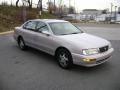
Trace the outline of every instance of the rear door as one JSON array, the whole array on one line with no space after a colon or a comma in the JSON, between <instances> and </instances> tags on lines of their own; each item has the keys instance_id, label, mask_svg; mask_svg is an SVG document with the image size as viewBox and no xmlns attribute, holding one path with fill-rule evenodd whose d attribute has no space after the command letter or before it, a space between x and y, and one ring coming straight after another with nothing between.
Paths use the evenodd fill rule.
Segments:
<instances>
[{"instance_id":1,"label":"rear door","mask_svg":"<svg viewBox=\"0 0 120 90\"><path fill-rule=\"evenodd\" d=\"M22 35L24 39L26 44L30 46L33 46L33 48L35 44L34 43L34 39L36 35L37 31L36 33L36 28L37 22L35 21L31 21L27 22L27 23L23 25L22 30Z\"/></svg>"}]
</instances>

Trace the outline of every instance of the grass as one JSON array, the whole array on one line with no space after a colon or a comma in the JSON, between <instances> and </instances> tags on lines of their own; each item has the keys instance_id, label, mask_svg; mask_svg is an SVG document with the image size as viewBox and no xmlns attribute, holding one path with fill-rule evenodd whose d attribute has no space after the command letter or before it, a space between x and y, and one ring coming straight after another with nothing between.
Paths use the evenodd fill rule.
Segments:
<instances>
[{"instance_id":1,"label":"grass","mask_svg":"<svg viewBox=\"0 0 120 90\"><path fill-rule=\"evenodd\" d=\"M0 5L0 32L10 31L10 30L14 29L15 26L18 26L23 23L22 14L22 7L16 8L18 7L13 6L12 7L10 6L9 6L5 5L7 6ZM27 15L27 20L32 19L34 19L39 18L38 11L39 13L38 9L35 8L31 9L27 9L29 8L26 9L27 13L26 11ZM42 14L41 18L48 19L52 18L56 18L57 17L53 15L48 13L49 12L42 12Z\"/></svg>"}]
</instances>

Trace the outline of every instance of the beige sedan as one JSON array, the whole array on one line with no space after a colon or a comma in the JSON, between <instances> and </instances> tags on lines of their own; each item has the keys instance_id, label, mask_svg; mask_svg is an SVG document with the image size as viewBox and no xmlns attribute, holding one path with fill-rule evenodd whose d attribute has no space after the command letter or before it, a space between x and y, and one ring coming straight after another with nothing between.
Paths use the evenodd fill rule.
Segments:
<instances>
[{"instance_id":1,"label":"beige sedan","mask_svg":"<svg viewBox=\"0 0 120 90\"><path fill-rule=\"evenodd\" d=\"M36 19L34 20L29 20L19 27L17 27L15 28L14 37L17 42L19 46L22 50L25 50L27 46L29 46L45 52L54 56L58 62L59 66L65 69L68 68L69 68L74 64L76 64L89 67L95 66L101 64L105 62L111 57L114 50L110 42L102 38L85 33L75 26L70 23L70 22L62 20L46 19Z\"/></svg>"}]
</instances>

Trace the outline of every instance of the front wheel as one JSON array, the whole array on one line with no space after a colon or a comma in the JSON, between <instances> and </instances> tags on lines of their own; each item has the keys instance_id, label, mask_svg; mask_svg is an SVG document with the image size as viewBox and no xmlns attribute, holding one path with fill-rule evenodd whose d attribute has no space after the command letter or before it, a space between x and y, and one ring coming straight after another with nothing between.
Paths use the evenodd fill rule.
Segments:
<instances>
[{"instance_id":1,"label":"front wheel","mask_svg":"<svg viewBox=\"0 0 120 90\"><path fill-rule=\"evenodd\" d=\"M18 46L19 46L21 50L26 50L26 46L24 41L22 37L21 36L18 40Z\"/></svg>"},{"instance_id":2,"label":"front wheel","mask_svg":"<svg viewBox=\"0 0 120 90\"><path fill-rule=\"evenodd\" d=\"M68 50L64 49L59 49L61 50L58 50L56 54L56 58L58 62L59 66L65 69L67 69L71 67L73 63L72 61L72 57L70 52Z\"/></svg>"}]
</instances>

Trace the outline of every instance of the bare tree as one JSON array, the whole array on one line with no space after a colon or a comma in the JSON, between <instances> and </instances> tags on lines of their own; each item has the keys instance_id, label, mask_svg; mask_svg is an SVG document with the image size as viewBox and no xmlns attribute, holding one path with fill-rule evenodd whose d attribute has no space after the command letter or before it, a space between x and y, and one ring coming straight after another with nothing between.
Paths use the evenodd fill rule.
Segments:
<instances>
[{"instance_id":1,"label":"bare tree","mask_svg":"<svg viewBox=\"0 0 120 90\"><path fill-rule=\"evenodd\" d=\"M27 1L29 5L30 10L32 7L32 0L27 0Z\"/></svg>"},{"instance_id":2,"label":"bare tree","mask_svg":"<svg viewBox=\"0 0 120 90\"><path fill-rule=\"evenodd\" d=\"M48 3L48 10L50 14L52 14L54 10L54 3L50 0L48 0L47 5Z\"/></svg>"},{"instance_id":3,"label":"bare tree","mask_svg":"<svg viewBox=\"0 0 120 90\"><path fill-rule=\"evenodd\" d=\"M59 12L60 17L62 13L62 1L64 0L59 0L59 8L58 6Z\"/></svg>"},{"instance_id":4,"label":"bare tree","mask_svg":"<svg viewBox=\"0 0 120 90\"><path fill-rule=\"evenodd\" d=\"M69 9L69 14L74 14L75 12L75 8L72 6L70 6Z\"/></svg>"},{"instance_id":5,"label":"bare tree","mask_svg":"<svg viewBox=\"0 0 120 90\"><path fill-rule=\"evenodd\" d=\"M19 0L17 0L16 3L16 7L18 7Z\"/></svg>"},{"instance_id":6,"label":"bare tree","mask_svg":"<svg viewBox=\"0 0 120 90\"><path fill-rule=\"evenodd\" d=\"M28 3L30 10L32 7L32 1L34 0L22 0ZM18 4L20 0L17 0L16 3L16 7L18 7Z\"/></svg>"},{"instance_id":7,"label":"bare tree","mask_svg":"<svg viewBox=\"0 0 120 90\"><path fill-rule=\"evenodd\" d=\"M56 0L54 0L54 14L56 10Z\"/></svg>"},{"instance_id":8,"label":"bare tree","mask_svg":"<svg viewBox=\"0 0 120 90\"><path fill-rule=\"evenodd\" d=\"M42 0L39 0L37 6L37 8L41 9L39 10L42 11Z\"/></svg>"},{"instance_id":9,"label":"bare tree","mask_svg":"<svg viewBox=\"0 0 120 90\"><path fill-rule=\"evenodd\" d=\"M13 5L12 4L12 0L11 1L11 8Z\"/></svg>"}]
</instances>

